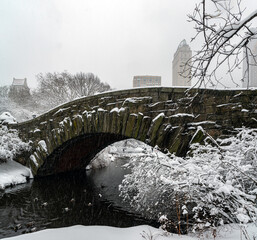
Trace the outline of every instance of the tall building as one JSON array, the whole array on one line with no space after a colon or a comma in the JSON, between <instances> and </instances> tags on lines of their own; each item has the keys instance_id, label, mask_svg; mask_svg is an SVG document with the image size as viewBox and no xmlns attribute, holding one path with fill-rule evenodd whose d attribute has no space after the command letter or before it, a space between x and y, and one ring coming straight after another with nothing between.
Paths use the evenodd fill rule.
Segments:
<instances>
[{"instance_id":1,"label":"tall building","mask_svg":"<svg viewBox=\"0 0 257 240\"><path fill-rule=\"evenodd\" d=\"M257 87L257 38L254 39L253 39L248 43L248 47L250 50L251 51L248 50L248 62L246 56L246 51L244 51L243 57L244 55L243 66L243 82L242 87L244 88L253 87Z\"/></svg>"},{"instance_id":2,"label":"tall building","mask_svg":"<svg viewBox=\"0 0 257 240\"><path fill-rule=\"evenodd\" d=\"M134 76L133 81L133 87L140 87L157 86L161 86L161 76L154 76L144 75L142 76Z\"/></svg>"},{"instance_id":3,"label":"tall building","mask_svg":"<svg viewBox=\"0 0 257 240\"><path fill-rule=\"evenodd\" d=\"M183 40L179 45L174 55L172 63L172 85L175 86L191 86L191 78L190 74L191 72L191 68L188 66L187 65L184 69L184 65L192 56L192 52L189 46L186 42L186 40ZM181 73L183 72L183 74L181 77Z\"/></svg>"}]
</instances>

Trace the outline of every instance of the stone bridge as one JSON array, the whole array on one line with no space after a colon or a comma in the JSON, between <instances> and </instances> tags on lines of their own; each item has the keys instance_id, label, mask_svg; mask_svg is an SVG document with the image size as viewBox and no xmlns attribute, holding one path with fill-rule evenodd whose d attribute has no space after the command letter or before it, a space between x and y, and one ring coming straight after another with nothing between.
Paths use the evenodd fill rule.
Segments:
<instances>
[{"instance_id":1,"label":"stone bridge","mask_svg":"<svg viewBox=\"0 0 257 240\"><path fill-rule=\"evenodd\" d=\"M95 155L99 151L110 144L123 139L132 138L142 141L152 146L158 146L161 151L167 151L184 156L188 150L190 142L200 142L203 138L203 131L198 130L202 128L210 135L215 138L222 135L233 134L234 128L245 126L250 127L257 127L257 90L218 90L194 89L187 92L185 88L142 88L104 93L75 100L57 107L34 119L9 126L18 130L22 140L31 142L31 150L17 157L17 161L30 167L34 175L43 176L85 167Z\"/></svg>"}]
</instances>

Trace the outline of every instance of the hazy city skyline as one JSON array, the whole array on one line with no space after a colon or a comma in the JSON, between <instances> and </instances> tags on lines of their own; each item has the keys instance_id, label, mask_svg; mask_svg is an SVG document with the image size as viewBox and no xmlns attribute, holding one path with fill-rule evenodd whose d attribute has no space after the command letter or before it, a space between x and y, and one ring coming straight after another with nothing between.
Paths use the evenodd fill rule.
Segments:
<instances>
[{"instance_id":1,"label":"hazy city skyline","mask_svg":"<svg viewBox=\"0 0 257 240\"><path fill-rule=\"evenodd\" d=\"M94 0L78 0L74 1L64 0L21 0L17 1L1 0L0 5L0 31L1 35L0 42L0 85L11 85L13 77L18 78L27 78L29 87L36 87L36 74L48 72L61 72L65 70L72 73L81 72L94 72L101 80L110 84L112 88L119 89L132 88L133 76L138 75L162 75L162 86L172 86L172 62L173 56L181 40L186 39L194 51L195 43L191 46L190 39L194 34L193 25L187 22L187 14L192 13L195 6L199 1L193 0L185 0L180 2L172 0ZM257 3L250 0L245 0L242 4L247 7L246 14L256 8Z\"/></svg>"}]
</instances>

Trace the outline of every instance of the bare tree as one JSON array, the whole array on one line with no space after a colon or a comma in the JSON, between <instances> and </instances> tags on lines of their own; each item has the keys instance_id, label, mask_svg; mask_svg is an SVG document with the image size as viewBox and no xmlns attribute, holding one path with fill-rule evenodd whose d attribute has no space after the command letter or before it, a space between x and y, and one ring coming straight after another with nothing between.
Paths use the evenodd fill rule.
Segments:
<instances>
[{"instance_id":1,"label":"bare tree","mask_svg":"<svg viewBox=\"0 0 257 240\"><path fill-rule=\"evenodd\" d=\"M202 46L184 66L184 76L187 77L190 68L190 77L197 80L196 84L193 86L205 86L209 85L214 86L218 84L225 86L223 79L223 77L218 76L218 70L227 63L227 69L226 73L235 85L239 85L234 81L233 72L236 69L240 69L243 62L247 61L247 66L243 75L243 81L246 79L249 83L249 65L257 65L257 59L249 46L250 42L257 38L257 30L252 27L253 20L257 17L257 10L255 11L247 17L243 19L243 14L245 10L241 6L241 0L202 0L195 8L193 14L188 15L189 21L195 24L196 35L192 39L192 41L196 40L203 43Z\"/></svg>"},{"instance_id":2,"label":"bare tree","mask_svg":"<svg viewBox=\"0 0 257 240\"><path fill-rule=\"evenodd\" d=\"M65 102L70 101L74 99L79 97L92 95L101 92L106 91L111 89L109 85L101 82L99 78L92 73L83 73L81 72L73 75L65 71L60 73L57 72L53 73L49 73L43 74L41 73L37 75L37 79L39 83L39 86L37 90L33 92L33 96L37 103L41 104L47 108L56 106Z\"/></svg>"},{"instance_id":3,"label":"bare tree","mask_svg":"<svg viewBox=\"0 0 257 240\"><path fill-rule=\"evenodd\" d=\"M87 96L94 95L94 94L110 90L111 89L109 84L101 82L99 78L92 73L85 73L82 72L75 74L72 79L69 83L69 87L71 90L71 91L75 93L77 97L83 96Z\"/></svg>"},{"instance_id":4,"label":"bare tree","mask_svg":"<svg viewBox=\"0 0 257 240\"><path fill-rule=\"evenodd\" d=\"M68 87L68 84L71 78L72 78L70 74L66 72L58 73L54 72L56 73L46 73L45 75L41 73L36 76L38 81L39 85L38 89L33 94L34 98L36 98L38 102L44 103L43 104L43 105L47 104L51 106L54 106L73 99L74 97L70 91ZM46 103L43 102L48 102Z\"/></svg>"}]
</instances>

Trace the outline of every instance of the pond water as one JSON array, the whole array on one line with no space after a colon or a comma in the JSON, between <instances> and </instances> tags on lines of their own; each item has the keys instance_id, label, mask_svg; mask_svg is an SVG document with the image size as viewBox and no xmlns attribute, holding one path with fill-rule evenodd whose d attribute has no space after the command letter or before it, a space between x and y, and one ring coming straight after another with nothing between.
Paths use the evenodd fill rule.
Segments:
<instances>
[{"instance_id":1,"label":"pond water","mask_svg":"<svg viewBox=\"0 0 257 240\"><path fill-rule=\"evenodd\" d=\"M79 171L36 179L27 183L11 188L5 190L4 192L0 192L0 238L8 237L40 230L48 228L53 228L69 226L78 224L87 225L104 225L120 227L126 227L144 224L149 224L157 227L157 223L148 221L135 214L130 212L130 206L124 203L119 196L118 187L124 176L130 170L120 167L126 163L126 159L120 159L120 161L116 161L106 168L87 171Z\"/></svg>"}]
</instances>

